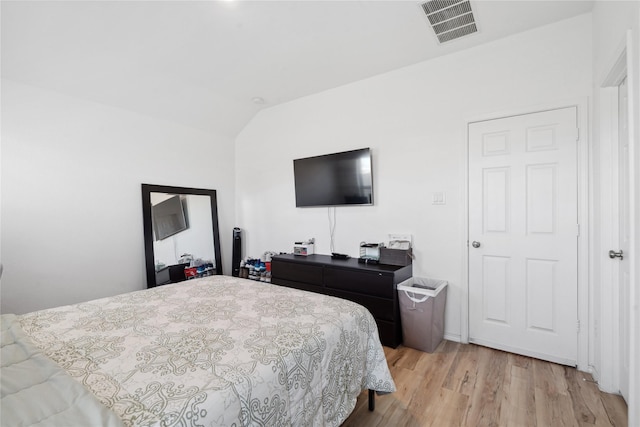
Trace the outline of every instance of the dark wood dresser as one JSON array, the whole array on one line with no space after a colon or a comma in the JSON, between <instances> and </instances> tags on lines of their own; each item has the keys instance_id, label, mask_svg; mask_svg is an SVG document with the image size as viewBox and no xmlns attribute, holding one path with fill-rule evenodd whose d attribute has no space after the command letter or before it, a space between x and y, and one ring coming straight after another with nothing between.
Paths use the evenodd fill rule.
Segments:
<instances>
[{"instance_id":1,"label":"dark wood dresser","mask_svg":"<svg viewBox=\"0 0 640 427\"><path fill-rule=\"evenodd\" d=\"M335 296L356 302L366 307L374 317L378 326L381 343L386 346L396 348L402 341L402 332L400 320L400 313L396 285L412 277L412 265L402 266L363 264L354 258L344 260L334 259L328 255L319 255L299 256L287 254L273 257L271 264L272 283L280 285Z\"/></svg>"}]
</instances>

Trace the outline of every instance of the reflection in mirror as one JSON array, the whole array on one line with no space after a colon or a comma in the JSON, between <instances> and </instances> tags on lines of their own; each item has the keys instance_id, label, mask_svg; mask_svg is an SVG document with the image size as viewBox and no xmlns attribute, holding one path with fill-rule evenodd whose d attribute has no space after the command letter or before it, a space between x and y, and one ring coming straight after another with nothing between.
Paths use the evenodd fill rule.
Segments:
<instances>
[{"instance_id":1,"label":"reflection in mirror","mask_svg":"<svg viewBox=\"0 0 640 427\"><path fill-rule=\"evenodd\" d=\"M217 214L216 191L212 190L162 186L143 184L142 189L147 283L148 287L178 282L189 279L214 274L222 274Z\"/></svg>"}]
</instances>

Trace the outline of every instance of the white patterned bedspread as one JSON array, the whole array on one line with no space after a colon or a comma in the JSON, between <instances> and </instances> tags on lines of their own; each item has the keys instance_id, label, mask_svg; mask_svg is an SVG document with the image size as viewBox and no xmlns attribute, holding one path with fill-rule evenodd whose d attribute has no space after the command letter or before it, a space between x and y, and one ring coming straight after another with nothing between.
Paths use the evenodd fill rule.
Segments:
<instances>
[{"instance_id":1,"label":"white patterned bedspread","mask_svg":"<svg viewBox=\"0 0 640 427\"><path fill-rule=\"evenodd\" d=\"M78 304L30 313L19 317L22 327L38 347L72 376L95 394L102 403L116 412L126 425L196 426L339 426L354 408L357 397L364 388L389 393L396 390L379 339L376 324L370 313L360 305L341 299L228 276L213 276Z\"/></svg>"}]
</instances>

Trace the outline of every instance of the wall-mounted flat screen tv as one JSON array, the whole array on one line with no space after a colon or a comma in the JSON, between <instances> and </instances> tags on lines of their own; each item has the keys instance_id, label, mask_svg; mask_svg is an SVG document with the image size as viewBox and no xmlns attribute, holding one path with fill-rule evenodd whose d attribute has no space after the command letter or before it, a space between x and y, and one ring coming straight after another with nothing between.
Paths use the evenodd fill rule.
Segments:
<instances>
[{"instance_id":1,"label":"wall-mounted flat screen tv","mask_svg":"<svg viewBox=\"0 0 640 427\"><path fill-rule=\"evenodd\" d=\"M187 220L180 195L176 195L157 204L152 206L152 219L155 237L155 240L162 240L178 233L188 228Z\"/></svg>"},{"instance_id":2,"label":"wall-mounted flat screen tv","mask_svg":"<svg viewBox=\"0 0 640 427\"><path fill-rule=\"evenodd\" d=\"M294 159L294 172L296 207L336 206L347 205L373 205L373 182L371 153L369 148L355 150L299 159Z\"/></svg>"}]
</instances>

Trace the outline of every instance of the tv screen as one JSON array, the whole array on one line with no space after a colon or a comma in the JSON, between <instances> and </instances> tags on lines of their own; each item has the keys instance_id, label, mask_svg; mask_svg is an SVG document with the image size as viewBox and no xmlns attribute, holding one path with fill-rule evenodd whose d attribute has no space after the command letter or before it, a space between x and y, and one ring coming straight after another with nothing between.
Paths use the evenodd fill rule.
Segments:
<instances>
[{"instance_id":1,"label":"tv screen","mask_svg":"<svg viewBox=\"0 0 640 427\"><path fill-rule=\"evenodd\" d=\"M361 149L312 157L298 159L294 159L294 174L296 206L301 207L353 205L373 205L373 187L371 153L369 148Z\"/></svg>"},{"instance_id":2,"label":"tv screen","mask_svg":"<svg viewBox=\"0 0 640 427\"><path fill-rule=\"evenodd\" d=\"M153 206L152 207L153 226L155 235L155 240L162 240L188 228L186 219L181 199L179 195L176 195Z\"/></svg>"}]
</instances>

